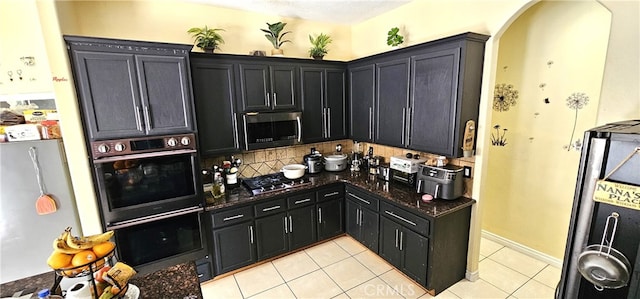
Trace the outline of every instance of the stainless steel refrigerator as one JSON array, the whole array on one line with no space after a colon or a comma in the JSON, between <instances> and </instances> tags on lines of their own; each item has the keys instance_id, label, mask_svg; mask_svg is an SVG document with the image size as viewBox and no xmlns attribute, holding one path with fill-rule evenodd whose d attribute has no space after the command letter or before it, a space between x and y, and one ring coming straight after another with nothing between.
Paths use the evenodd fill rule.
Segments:
<instances>
[{"instance_id":1,"label":"stainless steel refrigerator","mask_svg":"<svg viewBox=\"0 0 640 299\"><path fill-rule=\"evenodd\" d=\"M0 284L51 271L46 262L52 251L52 242L68 226L72 226L74 235L81 235L81 229L66 160L61 139L0 143ZM31 147L35 148L43 180L42 180L46 193L52 196L56 203L57 211L49 214L39 215L36 211L36 201L40 195L35 168L28 152Z\"/></svg>"},{"instance_id":2,"label":"stainless steel refrigerator","mask_svg":"<svg viewBox=\"0 0 640 299\"><path fill-rule=\"evenodd\" d=\"M581 161L578 173L561 279L556 290L556 298L569 299L578 298L582 299L603 298L636 299L640 298L640 120L629 120L610 124L598 127L586 132L584 146L581 153Z\"/></svg>"}]
</instances>

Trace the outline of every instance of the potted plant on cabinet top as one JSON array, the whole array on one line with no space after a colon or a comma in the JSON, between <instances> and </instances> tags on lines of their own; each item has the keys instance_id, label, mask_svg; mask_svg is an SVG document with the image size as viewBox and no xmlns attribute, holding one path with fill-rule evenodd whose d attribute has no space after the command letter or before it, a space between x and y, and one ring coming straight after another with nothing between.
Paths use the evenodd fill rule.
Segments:
<instances>
[{"instance_id":1,"label":"potted plant on cabinet top","mask_svg":"<svg viewBox=\"0 0 640 299\"><path fill-rule=\"evenodd\" d=\"M387 45L389 45L393 47L397 47L404 42L404 40L403 36L399 34L399 29L398 27L394 27L389 30L387 38Z\"/></svg>"},{"instance_id":2,"label":"potted plant on cabinet top","mask_svg":"<svg viewBox=\"0 0 640 299\"><path fill-rule=\"evenodd\" d=\"M314 38L309 34L309 39L313 47L309 48L309 53L310 57L312 57L317 60L322 60L324 55L328 54L327 45L332 42L332 41L330 36L323 33Z\"/></svg>"},{"instance_id":3,"label":"potted plant on cabinet top","mask_svg":"<svg viewBox=\"0 0 640 299\"><path fill-rule=\"evenodd\" d=\"M283 50L279 48L286 42L292 42L289 40L283 40L285 35L292 31L286 31L288 32L281 33L287 23L278 22L273 24L265 23L268 25L268 29L259 29L266 33L265 36L272 44L274 48L271 52L272 52L272 56L283 56Z\"/></svg>"},{"instance_id":4,"label":"potted plant on cabinet top","mask_svg":"<svg viewBox=\"0 0 640 299\"><path fill-rule=\"evenodd\" d=\"M222 37L217 31L225 31L222 29L209 29L206 25L202 28L193 27L186 32L190 33L195 40L195 45L200 48L206 53L213 53L215 49L219 49L218 44L224 44L224 41Z\"/></svg>"}]
</instances>

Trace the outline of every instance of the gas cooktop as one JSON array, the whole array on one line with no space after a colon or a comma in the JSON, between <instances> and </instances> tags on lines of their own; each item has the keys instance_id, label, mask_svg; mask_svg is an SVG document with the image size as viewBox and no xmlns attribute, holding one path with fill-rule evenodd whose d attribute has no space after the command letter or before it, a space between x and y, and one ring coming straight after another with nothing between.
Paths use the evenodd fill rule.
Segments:
<instances>
[{"instance_id":1,"label":"gas cooktop","mask_svg":"<svg viewBox=\"0 0 640 299\"><path fill-rule=\"evenodd\" d=\"M303 177L296 179L289 179L285 177L283 173L275 173L249 178L243 179L243 185L248 189L255 195L291 189L304 186L311 184L308 178Z\"/></svg>"}]
</instances>

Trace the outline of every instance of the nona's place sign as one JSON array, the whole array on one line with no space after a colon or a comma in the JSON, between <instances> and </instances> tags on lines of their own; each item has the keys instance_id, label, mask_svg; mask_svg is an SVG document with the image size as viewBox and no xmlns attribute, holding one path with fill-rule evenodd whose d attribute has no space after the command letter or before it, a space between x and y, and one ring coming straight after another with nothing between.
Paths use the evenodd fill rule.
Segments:
<instances>
[{"instance_id":1,"label":"nona's place sign","mask_svg":"<svg viewBox=\"0 0 640 299\"><path fill-rule=\"evenodd\" d=\"M622 207L640 210L640 187L638 186L602 180L598 180L596 186L593 199L598 202L606 203Z\"/></svg>"}]
</instances>

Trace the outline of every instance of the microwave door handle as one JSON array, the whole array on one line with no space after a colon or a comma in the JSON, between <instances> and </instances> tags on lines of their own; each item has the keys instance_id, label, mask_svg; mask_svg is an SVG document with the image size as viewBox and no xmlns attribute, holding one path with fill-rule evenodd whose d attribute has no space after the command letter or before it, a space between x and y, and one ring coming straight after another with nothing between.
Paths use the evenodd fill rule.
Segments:
<instances>
[{"instance_id":1,"label":"microwave door handle","mask_svg":"<svg viewBox=\"0 0 640 299\"><path fill-rule=\"evenodd\" d=\"M301 120L300 116L296 116L296 118L298 129L298 138L297 142L300 143L301 141L302 129L301 124Z\"/></svg>"},{"instance_id":2,"label":"microwave door handle","mask_svg":"<svg viewBox=\"0 0 640 299\"><path fill-rule=\"evenodd\" d=\"M245 146L245 150L249 150L248 147L248 137L247 124L247 120L246 115L243 115L243 119L244 135Z\"/></svg>"}]
</instances>

